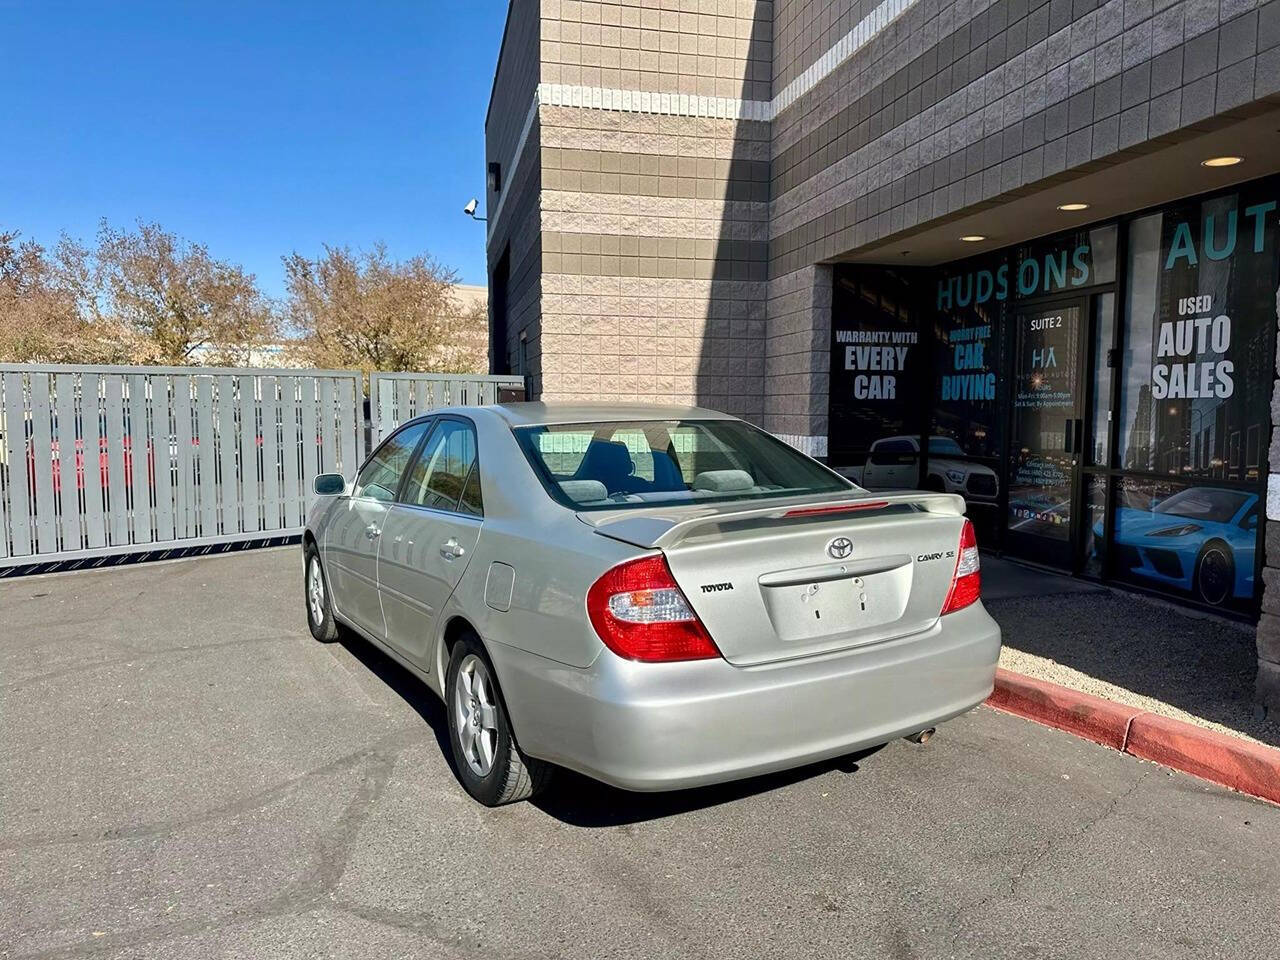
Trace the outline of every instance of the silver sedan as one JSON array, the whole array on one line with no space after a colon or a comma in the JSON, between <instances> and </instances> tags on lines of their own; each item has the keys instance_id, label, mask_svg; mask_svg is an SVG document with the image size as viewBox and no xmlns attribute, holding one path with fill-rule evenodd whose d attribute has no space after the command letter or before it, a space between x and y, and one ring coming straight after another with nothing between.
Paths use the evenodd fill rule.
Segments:
<instances>
[{"instance_id":1,"label":"silver sedan","mask_svg":"<svg viewBox=\"0 0 1280 960\"><path fill-rule=\"evenodd\" d=\"M666 790L741 778L829 758L925 731L981 702L992 690L1001 632L981 605L978 549L960 497L938 493L870 494L768 434L730 416L691 407L525 404L444 409L403 424L378 447L353 479L321 474L304 538L306 608L312 634L328 642L343 622L382 648L444 699L457 776L473 797L489 806L528 798L559 765L631 790Z\"/></svg>"}]
</instances>

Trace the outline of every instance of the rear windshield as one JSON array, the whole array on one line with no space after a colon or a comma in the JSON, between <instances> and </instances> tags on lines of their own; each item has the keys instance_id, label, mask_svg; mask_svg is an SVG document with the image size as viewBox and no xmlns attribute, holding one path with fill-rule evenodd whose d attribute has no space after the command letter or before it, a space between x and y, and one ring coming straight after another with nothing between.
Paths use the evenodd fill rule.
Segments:
<instances>
[{"instance_id":1,"label":"rear windshield","mask_svg":"<svg viewBox=\"0 0 1280 960\"><path fill-rule=\"evenodd\" d=\"M764 432L737 420L676 420L565 424L516 428L515 435L533 467L554 499L578 509L612 509L660 505L747 500L858 489L852 484Z\"/></svg>"}]
</instances>

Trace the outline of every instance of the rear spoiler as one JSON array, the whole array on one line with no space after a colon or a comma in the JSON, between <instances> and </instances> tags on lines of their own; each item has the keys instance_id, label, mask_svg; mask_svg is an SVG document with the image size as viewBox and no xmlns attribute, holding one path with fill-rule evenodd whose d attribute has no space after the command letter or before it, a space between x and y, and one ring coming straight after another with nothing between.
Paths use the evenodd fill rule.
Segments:
<instances>
[{"instance_id":1,"label":"rear spoiler","mask_svg":"<svg viewBox=\"0 0 1280 960\"><path fill-rule=\"evenodd\" d=\"M958 517L965 514L965 501L961 496L953 494L911 491L819 500L809 500L747 506L735 509L708 506L697 512L682 512L676 516L630 515L620 511L593 521L579 513L580 518L594 527L597 534L644 548L664 549L675 545L701 529L737 522L757 520L783 521L829 514L836 516L864 511L871 513L893 506L910 505L926 513Z\"/></svg>"}]
</instances>

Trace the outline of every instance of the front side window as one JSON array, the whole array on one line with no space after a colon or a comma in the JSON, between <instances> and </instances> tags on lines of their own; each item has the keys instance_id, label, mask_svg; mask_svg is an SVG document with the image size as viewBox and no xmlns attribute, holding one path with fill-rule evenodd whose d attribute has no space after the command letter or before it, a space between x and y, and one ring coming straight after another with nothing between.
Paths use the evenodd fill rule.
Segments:
<instances>
[{"instance_id":1,"label":"front side window","mask_svg":"<svg viewBox=\"0 0 1280 960\"><path fill-rule=\"evenodd\" d=\"M854 485L762 431L736 420L700 420L696 421L644 421L552 425L516 428L515 434L525 454L553 498L577 509L608 509L689 503L734 501L856 490Z\"/></svg>"},{"instance_id":2,"label":"front side window","mask_svg":"<svg viewBox=\"0 0 1280 960\"><path fill-rule=\"evenodd\" d=\"M456 512L465 495L468 506L463 512L478 514L480 510L480 500L475 431L471 425L457 420L442 420L428 439L412 469L406 486L405 503ZM469 477L474 474L474 490L468 483Z\"/></svg>"},{"instance_id":3,"label":"front side window","mask_svg":"<svg viewBox=\"0 0 1280 960\"><path fill-rule=\"evenodd\" d=\"M352 496L388 502L393 501L409 460L430 423L423 422L409 425L394 434L380 447L358 475Z\"/></svg>"}]
</instances>

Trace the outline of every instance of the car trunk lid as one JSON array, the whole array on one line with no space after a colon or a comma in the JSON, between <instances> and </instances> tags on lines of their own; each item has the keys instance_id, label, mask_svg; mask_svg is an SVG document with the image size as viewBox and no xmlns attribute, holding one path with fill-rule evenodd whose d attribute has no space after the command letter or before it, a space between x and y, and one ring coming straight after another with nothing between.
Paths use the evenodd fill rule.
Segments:
<instances>
[{"instance_id":1,"label":"car trunk lid","mask_svg":"<svg viewBox=\"0 0 1280 960\"><path fill-rule=\"evenodd\" d=\"M662 549L675 579L728 662L743 666L837 651L907 636L928 629L938 619L951 584L963 518L963 500L950 494L904 493L793 499L766 504L744 502L579 514L597 533L642 547Z\"/></svg>"}]
</instances>

